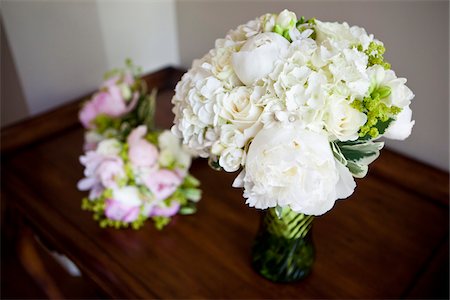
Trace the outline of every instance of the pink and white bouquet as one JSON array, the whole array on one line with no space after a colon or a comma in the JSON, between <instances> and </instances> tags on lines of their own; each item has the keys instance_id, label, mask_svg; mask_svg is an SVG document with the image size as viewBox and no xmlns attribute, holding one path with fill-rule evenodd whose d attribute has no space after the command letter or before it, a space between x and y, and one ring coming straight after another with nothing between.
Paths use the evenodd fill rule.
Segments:
<instances>
[{"instance_id":1,"label":"pink and white bouquet","mask_svg":"<svg viewBox=\"0 0 450 300\"><path fill-rule=\"evenodd\" d=\"M383 57L385 49L383 43L360 27L296 17L295 13L285 10L278 14L267 14L229 31L225 38L216 40L215 47L200 59L194 61L191 68L177 85L173 99L175 119L172 130L189 148L202 157L209 157L211 166L230 172L241 170L232 186L244 188L244 196L250 206L258 208L289 208L296 212L320 216L332 208L336 200L349 197L357 186L353 177L360 178L366 175L369 164L375 160L384 144L376 139L383 137L393 139L404 139L409 136L413 125L410 103L414 95L406 85L406 79L397 77Z\"/></svg>"},{"instance_id":2,"label":"pink and white bouquet","mask_svg":"<svg viewBox=\"0 0 450 300\"><path fill-rule=\"evenodd\" d=\"M94 212L94 218L99 221L101 227L112 226L117 228L130 226L136 229L142 226L145 220L149 218L153 219L157 228L161 228L169 222L171 217L178 213L187 214L195 212L195 205L200 199L199 181L188 173L191 162L191 154L181 145L180 140L169 131L157 131L152 129L155 97L155 92L148 96L144 92L143 83L136 74L132 74L129 67L126 71L117 70L110 74L98 93L85 103L80 113L80 120L87 130L85 142L85 154L80 157L81 164L85 167L83 179L78 182L78 188L89 192L89 196L83 199L82 208Z\"/></svg>"}]
</instances>

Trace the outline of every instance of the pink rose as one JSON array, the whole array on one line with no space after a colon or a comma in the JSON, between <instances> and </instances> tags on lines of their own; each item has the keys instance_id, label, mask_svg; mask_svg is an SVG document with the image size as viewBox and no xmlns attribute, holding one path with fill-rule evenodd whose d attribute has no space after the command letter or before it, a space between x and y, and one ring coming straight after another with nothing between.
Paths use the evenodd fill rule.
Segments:
<instances>
[{"instance_id":1,"label":"pink rose","mask_svg":"<svg viewBox=\"0 0 450 300\"><path fill-rule=\"evenodd\" d=\"M149 216L159 216L170 217L174 215L178 212L180 208L180 204L177 202L175 201L171 203L171 206L167 207L160 207L158 206L154 207Z\"/></svg>"},{"instance_id":2,"label":"pink rose","mask_svg":"<svg viewBox=\"0 0 450 300\"><path fill-rule=\"evenodd\" d=\"M140 198L138 189L133 186L127 186L122 188L113 189L113 196L109 199L106 200L105 214L109 219L126 222L127 223L132 222L138 218L140 211L140 207L142 203Z\"/></svg>"},{"instance_id":3,"label":"pink rose","mask_svg":"<svg viewBox=\"0 0 450 300\"><path fill-rule=\"evenodd\" d=\"M84 105L79 114L80 121L85 128L93 128L92 121L100 114L104 114L113 117L119 117L129 112L134 109L137 104L139 98L139 94L137 92L133 94L130 102L127 106L124 98L119 87L115 85L107 86L107 91L104 91L94 94L93 98Z\"/></svg>"},{"instance_id":4,"label":"pink rose","mask_svg":"<svg viewBox=\"0 0 450 300\"><path fill-rule=\"evenodd\" d=\"M129 153L128 151L130 161L134 166L139 167L146 167L151 168L155 166L157 162L159 154L157 148L152 144L143 138L147 132L147 129L145 125L141 125L133 130L128 137L127 140L129 147Z\"/></svg>"},{"instance_id":5,"label":"pink rose","mask_svg":"<svg viewBox=\"0 0 450 300\"><path fill-rule=\"evenodd\" d=\"M125 173L122 159L118 157L110 157L104 160L99 166L96 171L97 175L101 182L104 187L109 188L117 187L117 181L122 178L125 177Z\"/></svg>"},{"instance_id":6,"label":"pink rose","mask_svg":"<svg viewBox=\"0 0 450 300\"><path fill-rule=\"evenodd\" d=\"M80 111L79 114L79 119L82 124L85 128L92 128L92 124L91 123L95 118L98 114L98 111L94 102L92 101L88 101L83 107Z\"/></svg>"},{"instance_id":7,"label":"pink rose","mask_svg":"<svg viewBox=\"0 0 450 300\"><path fill-rule=\"evenodd\" d=\"M156 199L161 201L165 199L174 193L180 184L181 184L182 180L177 174L171 171L164 169L162 169L151 173L144 178L144 183L152 192L155 195Z\"/></svg>"},{"instance_id":8,"label":"pink rose","mask_svg":"<svg viewBox=\"0 0 450 300\"><path fill-rule=\"evenodd\" d=\"M86 154L80 157L81 164L85 166L84 175L86 176L78 182L78 190L90 190L89 199L94 199L99 197L105 188L112 188L117 187L117 181L125 176L125 172L123 166L123 162L120 157L113 155L105 155L92 151L88 151Z\"/></svg>"},{"instance_id":9,"label":"pink rose","mask_svg":"<svg viewBox=\"0 0 450 300\"><path fill-rule=\"evenodd\" d=\"M128 206L122 203L115 201L112 199L107 199L106 202L105 214L109 219L126 222L127 223L132 222L137 219L138 215L139 217L139 212L140 208L137 206Z\"/></svg>"},{"instance_id":10,"label":"pink rose","mask_svg":"<svg viewBox=\"0 0 450 300\"><path fill-rule=\"evenodd\" d=\"M109 116L116 117L120 116L125 113L127 109L125 101L122 96L121 91L117 86L109 86L107 92L101 92L94 98L94 102L96 103L98 111Z\"/></svg>"}]
</instances>

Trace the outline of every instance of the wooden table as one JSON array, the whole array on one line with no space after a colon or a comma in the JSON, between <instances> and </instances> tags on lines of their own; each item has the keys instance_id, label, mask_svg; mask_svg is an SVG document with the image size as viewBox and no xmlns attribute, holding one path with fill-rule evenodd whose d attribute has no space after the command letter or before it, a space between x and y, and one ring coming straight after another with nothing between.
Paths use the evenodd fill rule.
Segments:
<instances>
[{"instance_id":1,"label":"wooden table","mask_svg":"<svg viewBox=\"0 0 450 300\"><path fill-rule=\"evenodd\" d=\"M156 230L150 220L140 231L128 230L101 229L93 219L91 213L81 210L81 200L85 193L77 191L76 183L82 176L82 167L77 160L82 152L83 130L77 121L78 100L51 112L2 130L2 196L8 207L7 217L20 221L21 226L13 222L8 225L17 228L28 228L50 247L67 256L82 270L83 281L92 283L99 294L115 298L369 298L448 297L448 265L449 205L448 201L449 175L445 173L385 149L380 158L371 165L368 177L357 181L357 191L347 200L338 201L333 211L315 219L313 233L317 254L312 274L303 281L293 284L274 284L257 275L250 267L250 248L259 223L259 212L246 206L242 197L242 190L230 187L236 174L212 171L204 160L194 161L192 173L202 181L203 196L196 215L178 216L162 231ZM144 77L148 84L159 88L157 122L160 127L170 128L172 121L170 98L181 72L171 67ZM58 277L48 272L40 281L56 283L60 293L46 286L49 296L74 297L63 290ZM49 264L44 261L35 273Z\"/></svg>"}]
</instances>

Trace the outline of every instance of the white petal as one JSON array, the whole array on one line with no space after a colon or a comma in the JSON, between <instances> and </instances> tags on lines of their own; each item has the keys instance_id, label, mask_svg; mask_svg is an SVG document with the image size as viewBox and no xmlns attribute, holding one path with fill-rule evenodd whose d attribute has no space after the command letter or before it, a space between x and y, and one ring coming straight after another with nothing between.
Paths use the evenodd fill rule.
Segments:
<instances>
[{"instance_id":1,"label":"white petal","mask_svg":"<svg viewBox=\"0 0 450 300\"><path fill-rule=\"evenodd\" d=\"M398 140L403 140L407 138L411 134L412 128L416 121L411 121L412 115L412 111L408 105L397 115L397 119L389 126L384 135L384 137L391 139Z\"/></svg>"},{"instance_id":2,"label":"white petal","mask_svg":"<svg viewBox=\"0 0 450 300\"><path fill-rule=\"evenodd\" d=\"M342 164L336 160L336 166L339 176L339 180L337 184L336 185L336 195L338 199L343 199L348 197L352 194L353 194L355 187L356 189L356 184L353 177L350 172L349 169Z\"/></svg>"}]
</instances>

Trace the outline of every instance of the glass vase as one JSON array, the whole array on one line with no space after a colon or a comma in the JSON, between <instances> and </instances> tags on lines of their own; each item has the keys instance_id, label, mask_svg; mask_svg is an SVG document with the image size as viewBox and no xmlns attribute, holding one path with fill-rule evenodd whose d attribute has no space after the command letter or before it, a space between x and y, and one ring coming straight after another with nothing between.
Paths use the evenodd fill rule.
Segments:
<instances>
[{"instance_id":1,"label":"glass vase","mask_svg":"<svg viewBox=\"0 0 450 300\"><path fill-rule=\"evenodd\" d=\"M262 216L259 231L255 239L252 250L252 264L254 269L264 277L274 282L291 282L299 280L305 277L310 273L314 260L314 248L311 234L312 222L315 216L310 216L295 212L287 208L282 209L279 218L274 207L265 211Z\"/></svg>"}]
</instances>

